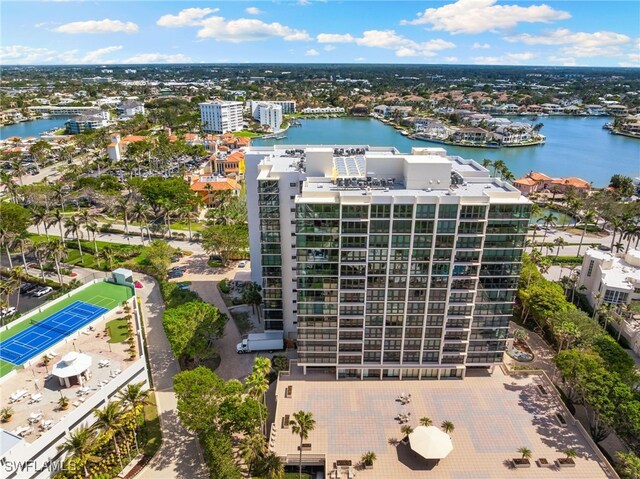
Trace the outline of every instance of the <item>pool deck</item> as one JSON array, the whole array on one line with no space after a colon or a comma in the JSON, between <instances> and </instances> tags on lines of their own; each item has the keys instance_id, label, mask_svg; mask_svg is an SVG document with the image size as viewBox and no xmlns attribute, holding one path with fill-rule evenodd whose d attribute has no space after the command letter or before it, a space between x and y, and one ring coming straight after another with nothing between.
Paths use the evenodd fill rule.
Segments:
<instances>
[{"instance_id":1,"label":"pool deck","mask_svg":"<svg viewBox=\"0 0 640 479\"><path fill-rule=\"evenodd\" d=\"M463 380L417 381L365 381L335 380L330 376L319 373L309 373L304 377L293 364L291 376L281 375L276 388L277 404L270 448L293 465L297 464L299 437L283 426L283 417L300 410L312 412L317 425L304 442L312 445L303 455L326 457L326 477L348 478L349 468L339 467L338 460L351 460L356 478L424 478L430 476L440 479L510 479L514 477L531 479L558 478L584 479L615 478L608 465L596 454L591 444L568 417L565 425L560 425L555 413L566 414L550 383L542 376L529 375L507 376L498 367L492 375L469 375ZM408 426L417 427L421 417L428 416L437 427L445 420L453 421L455 429L451 434L454 449L450 455L433 466L399 442L403 437L397 415L410 413ZM511 460L518 457L517 449L524 446L532 450L531 468L514 469ZM573 468L559 468L554 462L569 448L575 449L578 454ZM366 451L373 451L378 457L372 469L355 468ZM398 399L401 394L411 394L411 402L403 406ZM545 457L552 467L539 467L535 461ZM293 387L291 397L284 397L287 386ZM547 394L541 392L538 385L543 385Z\"/></svg>"},{"instance_id":2,"label":"pool deck","mask_svg":"<svg viewBox=\"0 0 640 479\"><path fill-rule=\"evenodd\" d=\"M104 334L105 320L96 324L94 332L84 328L75 340L61 343L54 348L57 356L53 358L46 368L40 359L24 369L18 368L15 375L6 379L0 389L0 404L11 407L15 412L10 422L0 425L6 431L14 431L17 427L27 427L30 414L41 412L44 420L53 420L54 424L64 419L67 414L76 407L73 403L82 404L81 398L86 400L99 389L99 382L112 380L115 370L125 371L132 363L129 359L128 342L108 344L109 336ZM60 361L65 354L76 350L92 357L91 377L85 384L91 388L86 395L78 396L79 385L68 388L61 387L57 378L50 375L53 365ZM32 432L22 437L28 442L33 442L43 433L38 422L32 425ZM59 409L57 403L62 394L70 400L69 408L65 411ZM19 400L10 404L9 397L15 392L23 389L29 391ZM31 395L41 393L44 397L38 402L29 404ZM110 361L109 367L99 367L98 362L106 359ZM115 317L124 317L123 311Z\"/></svg>"}]
</instances>

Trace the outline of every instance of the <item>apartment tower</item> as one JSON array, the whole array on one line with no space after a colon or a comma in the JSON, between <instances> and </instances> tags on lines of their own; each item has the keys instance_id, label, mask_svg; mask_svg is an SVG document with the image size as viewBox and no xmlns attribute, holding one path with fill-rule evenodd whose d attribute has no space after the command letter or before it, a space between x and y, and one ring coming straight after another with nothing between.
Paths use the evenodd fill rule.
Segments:
<instances>
[{"instance_id":1,"label":"apartment tower","mask_svg":"<svg viewBox=\"0 0 640 479\"><path fill-rule=\"evenodd\" d=\"M284 146L250 147L245 154L252 279L263 286L265 327L270 330L283 330L286 337L297 340L298 364L304 368L330 368L338 378L393 378L420 379L463 378L468 368L491 369L502 360L516 292L531 205L512 185L490 176L488 171L476 162L448 155L443 148L414 148L410 154L399 153L395 148L356 145L314 146Z\"/></svg>"},{"instance_id":2,"label":"apartment tower","mask_svg":"<svg viewBox=\"0 0 640 479\"><path fill-rule=\"evenodd\" d=\"M205 132L212 132L219 133L234 132L242 130L243 124L243 103L235 101L219 101L205 102L199 104L201 116L201 124Z\"/></svg>"}]
</instances>

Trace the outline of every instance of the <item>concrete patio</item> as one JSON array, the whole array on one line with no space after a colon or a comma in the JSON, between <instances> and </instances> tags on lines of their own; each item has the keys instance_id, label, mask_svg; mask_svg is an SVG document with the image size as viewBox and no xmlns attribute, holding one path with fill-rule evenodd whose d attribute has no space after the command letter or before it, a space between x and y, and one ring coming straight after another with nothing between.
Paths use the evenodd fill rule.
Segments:
<instances>
[{"instance_id":1,"label":"concrete patio","mask_svg":"<svg viewBox=\"0 0 640 479\"><path fill-rule=\"evenodd\" d=\"M589 479L616 477L567 415L544 376L530 375L506 376L498 367L492 376L471 374L463 380L417 381L334 381L331 375L316 373L304 376L294 368L290 376L282 376L277 385L277 406L272 437L272 449L293 465L297 464L299 436L292 434L290 427L283 428L283 417L300 410L312 412L317 425L305 442L312 445L303 452L311 459L325 456L327 477L348 477L348 468L336 467L336 461L353 461L351 471L359 478L426 477L431 476L440 479L562 478ZM437 427L445 420L452 421L456 428L451 434L454 450L436 465L429 463L399 442L403 437L400 422L395 418L400 414L410 414L408 425L417 427L421 417L428 416ZM524 446L533 452L530 469L514 469L510 460L519 456L517 449ZM554 463L570 447L578 453L574 468L558 468ZM373 451L378 456L372 469L354 468L366 451ZM398 399L402 393L411 395L411 402L403 406ZM545 457L552 467L538 467L535 461ZM563 414L567 424L562 426L555 413ZM290 385L291 395L284 395Z\"/></svg>"}]
</instances>

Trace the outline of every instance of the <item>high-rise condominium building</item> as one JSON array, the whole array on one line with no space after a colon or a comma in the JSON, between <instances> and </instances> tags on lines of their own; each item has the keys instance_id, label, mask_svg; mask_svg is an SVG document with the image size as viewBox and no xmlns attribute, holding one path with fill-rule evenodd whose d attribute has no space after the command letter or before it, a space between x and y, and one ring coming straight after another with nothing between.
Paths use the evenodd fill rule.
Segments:
<instances>
[{"instance_id":1,"label":"high-rise condominium building","mask_svg":"<svg viewBox=\"0 0 640 479\"><path fill-rule=\"evenodd\" d=\"M256 114L257 112L258 104L264 103L281 106L283 114L291 114L296 113L296 101L292 100L247 100L247 106L251 113L254 118L258 119Z\"/></svg>"},{"instance_id":2,"label":"high-rise condominium building","mask_svg":"<svg viewBox=\"0 0 640 479\"><path fill-rule=\"evenodd\" d=\"M243 106L242 102L232 101L216 101L199 103L201 118L201 123L204 131L218 133L233 132L242 130L243 124Z\"/></svg>"},{"instance_id":3,"label":"high-rise condominium building","mask_svg":"<svg viewBox=\"0 0 640 479\"><path fill-rule=\"evenodd\" d=\"M256 111L258 120L260 121L261 126L267 126L272 131L279 131L283 118L281 106L269 103L259 103Z\"/></svg>"},{"instance_id":4,"label":"high-rise condominium building","mask_svg":"<svg viewBox=\"0 0 640 479\"><path fill-rule=\"evenodd\" d=\"M252 279L263 286L266 329L281 330L298 342L298 364L306 368L332 368L338 377L426 379L464 377L467 368L490 368L502 361L517 285L531 205L512 185L490 176L487 170L474 161L448 155L442 148L414 148L411 154L400 154L395 148L358 146L287 146L251 147L245 153L252 269Z\"/></svg>"}]
</instances>

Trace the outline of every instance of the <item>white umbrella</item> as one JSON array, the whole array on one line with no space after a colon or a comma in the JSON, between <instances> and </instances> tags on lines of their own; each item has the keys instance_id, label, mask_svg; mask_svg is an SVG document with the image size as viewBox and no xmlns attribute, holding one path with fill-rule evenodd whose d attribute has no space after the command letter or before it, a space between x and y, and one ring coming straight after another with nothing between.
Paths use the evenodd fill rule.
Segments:
<instances>
[{"instance_id":1,"label":"white umbrella","mask_svg":"<svg viewBox=\"0 0 640 479\"><path fill-rule=\"evenodd\" d=\"M450 436L435 426L417 426L409 436L409 440L411 449L422 456L427 459L441 459L446 457L453 449Z\"/></svg>"},{"instance_id":2,"label":"white umbrella","mask_svg":"<svg viewBox=\"0 0 640 479\"><path fill-rule=\"evenodd\" d=\"M89 369L92 363L92 358L86 354L74 352L70 352L62 357L61 361L57 363L53 366L52 373L55 377L65 378L79 375Z\"/></svg>"}]
</instances>

